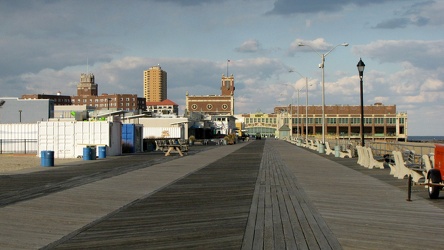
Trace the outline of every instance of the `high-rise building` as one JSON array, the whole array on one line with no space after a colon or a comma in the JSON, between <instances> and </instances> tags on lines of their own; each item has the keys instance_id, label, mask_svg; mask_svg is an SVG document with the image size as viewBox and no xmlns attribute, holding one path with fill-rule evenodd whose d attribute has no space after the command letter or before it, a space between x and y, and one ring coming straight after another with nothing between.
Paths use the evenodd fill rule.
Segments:
<instances>
[{"instance_id":1,"label":"high-rise building","mask_svg":"<svg viewBox=\"0 0 444 250\"><path fill-rule=\"evenodd\" d=\"M161 69L160 65L154 66L144 71L144 96L147 102L159 102L164 101L167 97L167 72Z\"/></svg>"}]
</instances>

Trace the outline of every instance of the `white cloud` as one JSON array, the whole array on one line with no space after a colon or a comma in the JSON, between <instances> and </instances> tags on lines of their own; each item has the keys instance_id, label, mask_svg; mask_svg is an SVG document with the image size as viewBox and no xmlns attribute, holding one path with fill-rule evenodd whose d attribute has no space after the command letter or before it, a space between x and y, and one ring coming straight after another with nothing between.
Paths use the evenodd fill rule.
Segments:
<instances>
[{"instance_id":1,"label":"white cloud","mask_svg":"<svg viewBox=\"0 0 444 250\"><path fill-rule=\"evenodd\" d=\"M378 40L365 45L361 45L353 46L353 53L358 55L367 56L380 62L381 63L397 63L408 62L416 67L428 69L436 69L442 65L441 62L444 55L444 40L424 41L426 40Z\"/></svg>"},{"instance_id":2,"label":"white cloud","mask_svg":"<svg viewBox=\"0 0 444 250\"><path fill-rule=\"evenodd\" d=\"M300 39L298 38L291 43L289 48L288 50L288 54L292 56L297 52L309 52L307 51L313 52L313 49L317 51L326 51L334 46L326 42L324 38L317 38L313 40L306 40ZM299 44L303 44L308 46L299 46Z\"/></svg>"},{"instance_id":3,"label":"white cloud","mask_svg":"<svg viewBox=\"0 0 444 250\"><path fill-rule=\"evenodd\" d=\"M261 46L257 40L253 39L249 39L249 40L244 41L240 47L236 48L236 51L239 52L244 52L248 53L255 52L259 51Z\"/></svg>"},{"instance_id":4,"label":"white cloud","mask_svg":"<svg viewBox=\"0 0 444 250\"><path fill-rule=\"evenodd\" d=\"M395 11L393 18L387 19L380 22L374 27L376 28L389 29L406 28L410 26L417 26L419 27L429 25L436 26L440 26L444 25L444 19L442 13L444 10L444 3L441 1L423 1L415 3L409 6L404 9Z\"/></svg>"}]
</instances>

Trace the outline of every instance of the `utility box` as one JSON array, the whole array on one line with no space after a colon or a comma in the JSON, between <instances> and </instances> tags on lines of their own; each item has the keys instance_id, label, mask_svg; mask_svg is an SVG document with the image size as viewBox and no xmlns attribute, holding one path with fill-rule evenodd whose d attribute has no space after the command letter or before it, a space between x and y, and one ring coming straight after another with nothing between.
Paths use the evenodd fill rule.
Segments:
<instances>
[{"instance_id":1,"label":"utility box","mask_svg":"<svg viewBox=\"0 0 444 250\"><path fill-rule=\"evenodd\" d=\"M143 150L143 127L142 125L132 124L123 124L122 127L122 152L125 153L131 153L142 152Z\"/></svg>"},{"instance_id":2,"label":"utility box","mask_svg":"<svg viewBox=\"0 0 444 250\"><path fill-rule=\"evenodd\" d=\"M444 144L435 144L435 153L434 157L435 159L434 169L440 170L441 180L444 180Z\"/></svg>"},{"instance_id":3,"label":"utility box","mask_svg":"<svg viewBox=\"0 0 444 250\"><path fill-rule=\"evenodd\" d=\"M439 194L440 192L444 187L444 145L442 144L435 144L434 164L433 168L428 171L427 176L427 181L429 197L432 199L436 199L439 198Z\"/></svg>"}]
</instances>

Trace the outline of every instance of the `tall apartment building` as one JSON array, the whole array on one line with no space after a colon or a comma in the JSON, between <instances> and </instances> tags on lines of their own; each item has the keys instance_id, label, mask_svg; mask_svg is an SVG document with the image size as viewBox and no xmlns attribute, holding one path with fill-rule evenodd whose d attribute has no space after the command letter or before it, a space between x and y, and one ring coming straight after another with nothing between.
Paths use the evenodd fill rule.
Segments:
<instances>
[{"instance_id":1,"label":"tall apartment building","mask_svg":"<svg viewBox=\"0 0 444 250\"><path fill-rule=\"evenodd\" d=\"M144 71L144 96L147 102L159 102L164 101L167 97L167 72L161 69L160 65L154 66Z\"/></svg>"}]
</instances>

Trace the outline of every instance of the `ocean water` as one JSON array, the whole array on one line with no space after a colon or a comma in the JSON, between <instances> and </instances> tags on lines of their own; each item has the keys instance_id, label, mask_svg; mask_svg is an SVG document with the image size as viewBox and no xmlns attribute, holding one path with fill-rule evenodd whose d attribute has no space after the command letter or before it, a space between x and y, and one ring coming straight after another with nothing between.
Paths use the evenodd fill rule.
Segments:
<instances>
[{"instance_id":1,"label":"ocean water","mask_svg":"<svg viewBox=\"0 0 444 250\"><path fill-rule=\"evenodd\" d=\"M444 136L408 136L408 142L444 142Z\"/></svg>"}]
</instances>

